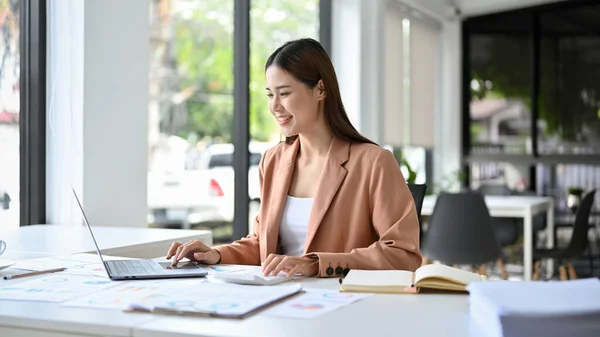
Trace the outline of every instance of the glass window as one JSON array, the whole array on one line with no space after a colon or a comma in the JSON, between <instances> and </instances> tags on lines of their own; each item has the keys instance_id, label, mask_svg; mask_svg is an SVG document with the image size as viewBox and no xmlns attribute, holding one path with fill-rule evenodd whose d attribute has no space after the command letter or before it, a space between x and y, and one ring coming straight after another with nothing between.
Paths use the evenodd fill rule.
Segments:
<instances>
[{"instance_id":1,"label":"glass window","mask_svg":"<svg viewBox=\"0 0 600 337\"><path fill-rule=\"evenodd\" d=\"M223 167L232 167L233 165L233 155L231 154L221 154L219 155L214 155L210 158L210 162L209 163L208 168Z\"/></svg>"},{"instance_id":2,"label":"glass window","mask_svg":"<svg viewBox=\"0 0 600 337\"><path fill-rule=\"evenodd\" d=\"M2 31L0 38L0 57L2 61L0 65L0 230L15 228L19 227L19 190L20 172L19 141L20 135L19 128L20 96L19 85L20 69L19 62L20 58L19 47L19 5L17 1L0 0L0 27Z\"/></svg>"},{"instance_id":3,"label":"glass window","mask_svg":"<svg viewBox=\"0 0 600 337\"><path fill-rule=\"evenodd\" d=\"M477 189L482 185L502 185L513 191L518 192L525 191L529 186L531 182L529 180L529 166L506 162L477 162L469 165L470 167L470 181L472 189Z\"/></svg>"},{"instance_id":4,"label":"glass window","mask_svg":"<svg viewBox=\"0 0 600 337\"><path fill-rule=\"evenodd\" d=\"M149 154L148 185L149 225L159 227L190 228L212 228L215 242L230 240L234 195L232 158L234 149L232 144L233 92L233 54L234 2L230 0L151 0L150 5L150 51Z\"/></svg>"},{"instance_id":5,"label":"glass window","mask_svg":"<svg viewBox=\"0 0 600 337\"><path fill-rule=\"evenodd\" d=\"M273 51L288 41L305 37L318 39L319 29L319 0L300 1L288 0L253 0L251 4L250 64L250 135L252 140L276 144L279 140L279 134L278 127L269 111L265 87L265 81L264 66L267 59Z\"/></svg>"},{"instance_id":6,"label":"glass window","mask_svg":"<svg viewBox=\"0 0 600 337\"><path fill-rule=\"evenodd\" d=\"M538 137L539 150L541 154L600 154L600 40L598 20L600 13L600 5L595 5L548 13L540 14L541 45L540 60L540 74L539 117L538 123L542 130Z\"/></svg>"},{"instance_id":7,"label":"glass window","mask_svg":"<svg viewBox=\"0 0 600 337\"><path fill-rule=\"evenodd\" d=\"M578 194L581 198L594 189L600 186L600 166L577 164L559 164L557 165L549 165L540 167L539 182L544 192L555 197L555 209L563 214L573 215L575 210L573 206L577 206L569 203L569 194ZM596 201L593 206L594 216L597 217L600 210L600 194L596 192Z\"/></svg>"},{"instance_id":8,"label":"glass window","mask_svg":"<svg viewBox=\"0 0 600 337\"><path fill-rule=\"evenodd\" d=\"M472 22L470 26L469 46L470 70L471 75L470 84L471 95L470 110L471 125L470 123L471 154L485 153L532 154L531 125L531 77L532 71L531 56L531 15L518 13L501 15Z\"/></svg>"},{"instance_id":9,"label":"glass window","mask_svg":"<svg viewBox=\"0 0 600 337\"><path fill-rule=\"evenodd\" d=\"M269 110L265 86L264 66L267 59L273 51L288 41L305 37L318 39L319 33L319 0L298 1L290 0L252 0L251 4L250 33L250 151L249 189L250 205L249 227L250 231L258 210L260 194L258 170L261 155L269 148L277 144L280 140L280 134L276 123Z\"/></svg>"}]
</instances>

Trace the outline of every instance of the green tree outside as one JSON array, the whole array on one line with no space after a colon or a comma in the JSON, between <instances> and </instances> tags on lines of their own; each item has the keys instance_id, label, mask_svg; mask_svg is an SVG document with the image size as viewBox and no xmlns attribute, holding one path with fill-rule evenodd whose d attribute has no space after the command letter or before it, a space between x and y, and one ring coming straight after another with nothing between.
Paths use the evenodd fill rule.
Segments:
<instances>
[{"instance_id":1,"label":"green tree outside","mask_svg":"<svg viewBox=\"0 0 600 337\"><path fill-rule=\"evenodd\" d=\"M167 91L181 93L191 93L182 109L168 104L163 110L162 129L168 129L170 133L186 138L191 134L200 139L207 137L222 142L232 142L234 76L233 71L233 1L211 0L193 1L193 7L179 13L175 11L172 18L173 36L170 59L176 72L170 81L166 81ZM277 126L269 111L265 88L264 65L268 57L277 47L290 40L305 37L317 38L319 26L318 0L299 1L287 0L254 0L251 5L250 62L250 132L252 140L269 141L277 134Z\"/></svg>"}]
</instances>

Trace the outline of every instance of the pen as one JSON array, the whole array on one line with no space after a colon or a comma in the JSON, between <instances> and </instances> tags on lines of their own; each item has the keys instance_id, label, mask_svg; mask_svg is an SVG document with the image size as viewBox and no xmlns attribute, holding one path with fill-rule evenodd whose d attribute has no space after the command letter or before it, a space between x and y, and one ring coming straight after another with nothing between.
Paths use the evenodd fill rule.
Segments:
<instances>
[{"instance_id":1,"label":"pen","mask_svg":"<svg viewBox=\"0 0 600 337\"><path fill-rule=\"evenodd\" d=\"M68 268L59 268L55 269L45 270L21 274L12 275L8 275L3 277L4 280L8 280L13 279L39 275L57 272L63 271L67 269Z\"/></svg>"}]
</instances>

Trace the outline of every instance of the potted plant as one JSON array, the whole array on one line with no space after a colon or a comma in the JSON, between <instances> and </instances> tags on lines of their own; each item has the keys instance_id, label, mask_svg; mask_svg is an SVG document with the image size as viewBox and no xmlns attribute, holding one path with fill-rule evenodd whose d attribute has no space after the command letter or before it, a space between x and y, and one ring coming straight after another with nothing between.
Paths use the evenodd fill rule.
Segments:
<instances>
[{"instance_id":1,"label":"potted plant","mask_svg":"<svg viewBox=\"0 0 600 337\"><path fill-rule=\"evenodd\" d=\"M575 212L578 208L581 202L582 195L584 191L582 188L576 187L569 187L568 190L567 204L568 208Z\"/></svg>"},{"instance_id":2,"label":"potted plant","mask_svg":"<svg viewBox=\"0 0 600 337\"><path fill-rule=\"evenodd\" d=\"M407 183L410 184L414 184L416 181L417 176L417 172L413 170L411 166L407 160L405 158L402 152L400 151L395 151L394 154L395 157L401 167L403 166L406 170L408 175L405 178Z\"/></svg>"}]
</instances>

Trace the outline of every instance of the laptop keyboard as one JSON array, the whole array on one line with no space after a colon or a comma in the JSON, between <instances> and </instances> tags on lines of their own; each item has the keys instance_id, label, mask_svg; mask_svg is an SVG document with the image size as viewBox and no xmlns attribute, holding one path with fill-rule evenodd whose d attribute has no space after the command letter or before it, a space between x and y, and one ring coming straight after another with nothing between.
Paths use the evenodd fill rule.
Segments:
<instances>
[{"instance_id":1,"label":"laptop keyboard","mask_svg":"<svg viewBox=\"0 0 600 337\"><path fill-rule=\"evenodd\" d=\"M109 261L112 270L116 272L116 274L121 275L151 275L164 273L162 267L157 263L153 261L147 260L122 260L117 261Z\"/></svg>"}]
</instances>

